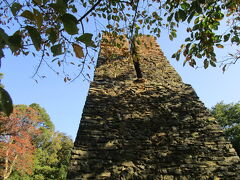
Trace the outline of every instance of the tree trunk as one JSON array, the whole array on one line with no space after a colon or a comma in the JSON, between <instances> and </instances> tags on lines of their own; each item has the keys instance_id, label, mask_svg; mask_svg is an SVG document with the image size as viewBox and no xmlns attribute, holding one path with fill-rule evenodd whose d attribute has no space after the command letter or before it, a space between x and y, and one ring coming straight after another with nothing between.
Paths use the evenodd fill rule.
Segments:
<instances>
[{"instance_id":1,"label":"tree trunk","mask_svg":"<svg viewBox=\"0 0 240 180\"><path fill-rule=\"evenodd\" d=\"M142 78L142 74L139 61L134 61L134 66L136 73L138 79L141 79Z\"/></svg>"},{"instance_id":2,"label":"tree trunk","mask_svg":"<svg viewBox=\"0 0 240 180\"><path fill-rule=\"evenodd\" d=\"M12 162L13 163L10 163L9 158L9 149L7 149L6 154L5 164L5 168L3 174L3 180L7 180L12 172L14 166L16 162L18 155L15 156Z\"/></svg>"}]
</instances>

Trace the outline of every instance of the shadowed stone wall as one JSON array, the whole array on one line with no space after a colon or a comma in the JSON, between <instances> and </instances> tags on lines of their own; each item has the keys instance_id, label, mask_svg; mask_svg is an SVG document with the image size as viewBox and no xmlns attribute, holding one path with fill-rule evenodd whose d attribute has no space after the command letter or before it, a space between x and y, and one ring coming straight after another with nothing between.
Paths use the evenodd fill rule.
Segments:
<instances>
[{"instance_id":1,"label":"shadowed stone wall","mask_svg":"<svg viewBox=\"0 0 240 180\"><path fill-rule=\"evenodd\" d=\"M102 179L115 180L205 180L240 179L239 172L239 158L229 142L224 139L222 131L219 126L200 100L191 86L183 83L180 77L170 64L160 49L153 37L143 36L138 39L142 41L138 48L141 59L140 63L145 83L138 83L134 82L136 75L131 61L128 57L128 44L126 41L121 48L114 48L103 41L95 74L94 80L91 84L86 102L72 155L68 176L68 180Z\"/></svg>"}]
</instances>

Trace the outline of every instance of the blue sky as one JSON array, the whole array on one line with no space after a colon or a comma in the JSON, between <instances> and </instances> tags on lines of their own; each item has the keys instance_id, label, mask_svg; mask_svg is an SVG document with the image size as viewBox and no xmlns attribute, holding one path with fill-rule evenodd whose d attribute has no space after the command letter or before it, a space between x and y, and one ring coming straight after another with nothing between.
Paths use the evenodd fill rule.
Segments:
<instances>
[{"instance_id":1,"label":"blue sky","mask_svg":"<svg viewBox=\"0 0 240 180\"><path fill-rule=\"evenodd\" d=\"M15 57L10 52L6 52L6 56L2 61L2 65L0 72L4 73L4 78L2 82L7 90L10 94L13 100L14 104L26 104L37 103L44 107L49 114L53 123L54 123L57 131L63 132L75 139L81 117L82 110L84 105L89 85L89 82L85 81L81 78L76 80L71 83L65 83L62 77L58 76L45 66L41 67L40 74L48 76L46 78L39 80L37 84L32 77L39 61L38 57L35 58L30 56L24 57ZM221 68L210 68L206 70L203 68L195 69L187 65L183 68L182 61L177 62L176 60L171 58L172 54L177 50L185 38L185 32L180 28L177 39L170 41L166 32L157 40L165 55L180 75L185 83L191 84L200 98L208 108L223 100L225 103L238 102L240 99L240 84L239 75L240 63L233 65L224 73L222 72ZM226 57L226 50L218 50L218 60L221 60ZM231 51L232 47L228 47L227 51Z\"/></svg>"}]
</instances>

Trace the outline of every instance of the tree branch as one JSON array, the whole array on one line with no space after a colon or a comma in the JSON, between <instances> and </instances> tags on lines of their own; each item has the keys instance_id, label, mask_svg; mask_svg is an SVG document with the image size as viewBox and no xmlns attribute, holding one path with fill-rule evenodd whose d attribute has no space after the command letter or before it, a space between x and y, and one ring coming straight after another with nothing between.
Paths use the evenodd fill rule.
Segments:
<instances>
[{"instance_id":1,"label":"tree branch","mask_svg":"<svg viewBox=\"0 0 240 180\"><path fill-rule=\"evenodd\" d=\"M35 76L38 72L41 66L44 59L46 48L45 44L44 47L44 49L42 51L42 55L39 63L33 76L31 77L34 78Z\"/></svg>"},{"instance_id":2,"label":"tree branch","mask_svg":"<svg viewBox=\"0 0 240 180\"><path fill-rule=\"evenodd\" d=\"M80 21L81 23L83 19L90 13L99 5L102 0L98 0L85 14L78 20L78 24Z\"/></svg>"},{"instance_id":3,"label":"tree branch","mask_svg":"<svg viewBox=\"0 0 240 180\"><path fill-rule=\"evenodd\" d=\"M136 34L134 34L134 30L136 22L138 9L139 1L138 1L136 5L135 13L134 16L133 21L130 31L130 53L132 57L134 65L134 66L136 73L138 79L142 79L143 78L141 68L140 69L139 57L137 53L136 44L135 45L136 38Z\"/></svg>"}]
</instances>

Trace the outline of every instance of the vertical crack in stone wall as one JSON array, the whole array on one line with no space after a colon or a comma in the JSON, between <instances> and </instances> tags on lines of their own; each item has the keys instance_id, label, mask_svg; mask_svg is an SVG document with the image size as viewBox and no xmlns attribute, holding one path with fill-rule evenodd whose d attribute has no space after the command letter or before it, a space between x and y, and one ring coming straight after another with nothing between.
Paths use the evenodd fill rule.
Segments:
<instances>
[{"instance_id":1,"label":"vertical crack in stone wall","mask_svg":"<svg viewBox=\"0 0 240 180\"><path fill-rule=\"evenodd\" d=\"M79 179L83 180L88 179L127 180L203 180L211 179L214 180L226 179L231 180L236 179L240 179L239 172L239 158L229 141L224 139L222 130L199 99L191 86L183 83L180 77L170 64L160 49L154 38L150 36L143 36L138 39L142 42L138 47L141 59L140 63L145 79L145 83L138 83L134 82L135 76L135 72L133 68L133 64L128 56L128 44L126 40L121 48L114 47L107 43L102 43L97 67L95 71L95 75L94 80L91 84L72 154L71 163L68 174L68 179L73 180Z\"/></svg>"}]
</instances>

